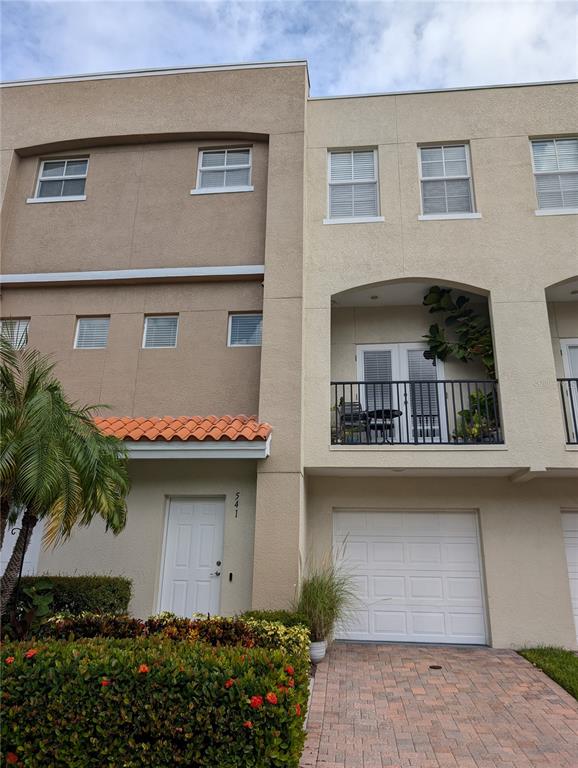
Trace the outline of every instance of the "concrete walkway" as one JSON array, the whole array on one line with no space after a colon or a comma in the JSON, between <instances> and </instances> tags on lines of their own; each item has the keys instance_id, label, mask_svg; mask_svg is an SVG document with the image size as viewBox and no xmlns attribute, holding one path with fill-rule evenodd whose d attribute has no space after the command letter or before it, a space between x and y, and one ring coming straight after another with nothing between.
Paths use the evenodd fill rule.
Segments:
<instances>
[{"instance_id":1,"label":"concrete walkway","mask_svg":"<svg viewBox=\"0 0 578 768\"><path fill-rule=\"evenodd\" d=\"M317 668L308 724L308 738L301 764L303 768L507 768L578 768L578 703L551 680L514 652L480 648L377 644L335 643L328 656ZM440 670L431 669L429 665L440 665Z\"/></svg>"}]
</instances>

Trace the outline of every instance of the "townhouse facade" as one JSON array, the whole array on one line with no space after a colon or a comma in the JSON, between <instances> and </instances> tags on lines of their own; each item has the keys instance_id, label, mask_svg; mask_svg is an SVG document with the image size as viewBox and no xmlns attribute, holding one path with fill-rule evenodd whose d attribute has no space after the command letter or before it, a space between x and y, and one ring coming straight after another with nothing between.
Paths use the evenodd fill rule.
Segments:
<instances>
[{"instance_id":1,"label":"townhouse facade","mask_svg":"<svg viewBox=\"0 0 578 768\"><path fill-rule=\"evenodd\" d=\"M126 440L132 481L127 529L115 539L94 523L53 553L33 544L27 568L40 572L118 572L133 578L133 611L141 616L159 610L232 614L251 608L289 605L307 564L333 556L353 573L357 602L338 636L352 640L490 644L501 648L539 642L576 647L578 619L578 157L575 82L319 99L309 98L306 62L63 78L3 86L2 171L2 321L15 340L55 355L58 373L72 399L107 404L98 426ZM469 328L467 361L455 345Z\"/></svg>"}]
</instances>

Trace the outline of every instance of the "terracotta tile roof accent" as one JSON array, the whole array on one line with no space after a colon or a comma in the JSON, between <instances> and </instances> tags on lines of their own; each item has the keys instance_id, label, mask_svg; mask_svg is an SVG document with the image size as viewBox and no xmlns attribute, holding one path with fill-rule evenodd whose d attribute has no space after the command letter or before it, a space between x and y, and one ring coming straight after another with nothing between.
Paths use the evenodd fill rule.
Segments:
<instances>
[{"instance_id":1,"label":"terracotta tile roof accent","mask_svg":"<svg viewBox=\"0 0 578 768\"><path fill-rule=\"evenodd\" d=\"M220 417L213 416L169 417L96 417L95 423L103 433L115 436L126 441L232 441L238 440L265 441L273 431L271 425L258 422L255 417L248 417L244 415L232 416L227 415Z\"/></svg>"}]
</instances>

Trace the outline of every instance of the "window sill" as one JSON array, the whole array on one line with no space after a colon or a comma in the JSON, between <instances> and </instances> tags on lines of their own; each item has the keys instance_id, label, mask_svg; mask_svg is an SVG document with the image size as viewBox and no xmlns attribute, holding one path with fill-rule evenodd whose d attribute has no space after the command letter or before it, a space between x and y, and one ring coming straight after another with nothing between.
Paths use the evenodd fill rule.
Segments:
<instances>
[{"instance_id":1,"label":"window sill","mask_svg":"<svg viewBox=\"0 0 578 768\"><path fill-rule=\"evenodd\" d=\"M83 201L87 200L86 195L81 195L77 196L57 197L33 198L28 198L25 202L29 204L48 203L70 202L77 201Z\"/></svg>"},{"instance_id":2,"label":"window sill","mask_svg":"<svg viewBox=\"0 0 578 768\"><path fill-rule=\"evenodd\" d=\"M226 193L249 192L255 191L253 186L240 186L238 187L207 188L201 188L193 189L189 192L192 195L221 194Z\"/></svg>"},{"instance_id":3,"label":"window sill","mask_svg":"<svg viewBox=\"0 0 578 768\"><path fill-rule=\"evenodd\" d=\"M331 225L338 224L350 224L363 223L384 222L384 217L379 216L371 217L357 217L326 219L323 220L323 224L327 224Z\"/></svg>"},{"instance_id":4,"label":"window sill","mask_svg":"<svg viewBox=\"0 0 578 768\"><path fill-rule=\"evenodd\" d=\"M558 208L556 209L539 209L535 211L535 216L542 216L565 215L574 215L578 214L578 208Z\"/></svg>"},{"instance_id":5,"label":"window sill","mask_svg":"<svg viewBox=\"0 0 578 768\"><path fill-rule=\"evenodd\" d=\"M482 217L481 213L465 213L461 214L457 213L451 214L440 214L418 215L418 221L442 220L451 220L474 219L481 219Z\"/></svg>"}]
</instances>

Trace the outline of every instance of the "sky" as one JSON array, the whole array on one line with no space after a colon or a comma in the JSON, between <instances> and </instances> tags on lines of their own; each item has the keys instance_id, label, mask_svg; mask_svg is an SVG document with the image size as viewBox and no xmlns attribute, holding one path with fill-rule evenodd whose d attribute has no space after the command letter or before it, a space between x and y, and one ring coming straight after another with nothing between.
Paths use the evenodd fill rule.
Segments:
<instances>
[{"instance_id":1,"label":"sky","mask_svg":"<svg viewBox=\"0 0 578 768\"><path fill-rule=\"evenodd\" d=\"M498 0L391 1L267 0L263 2L131 0L0 0L1 42L0 78L6 80L132 69L188 66L296 59L308 59L312 96L317 96L570 79L578 77L578 3L554 0Z\"/></svg>"}]
</instances>

